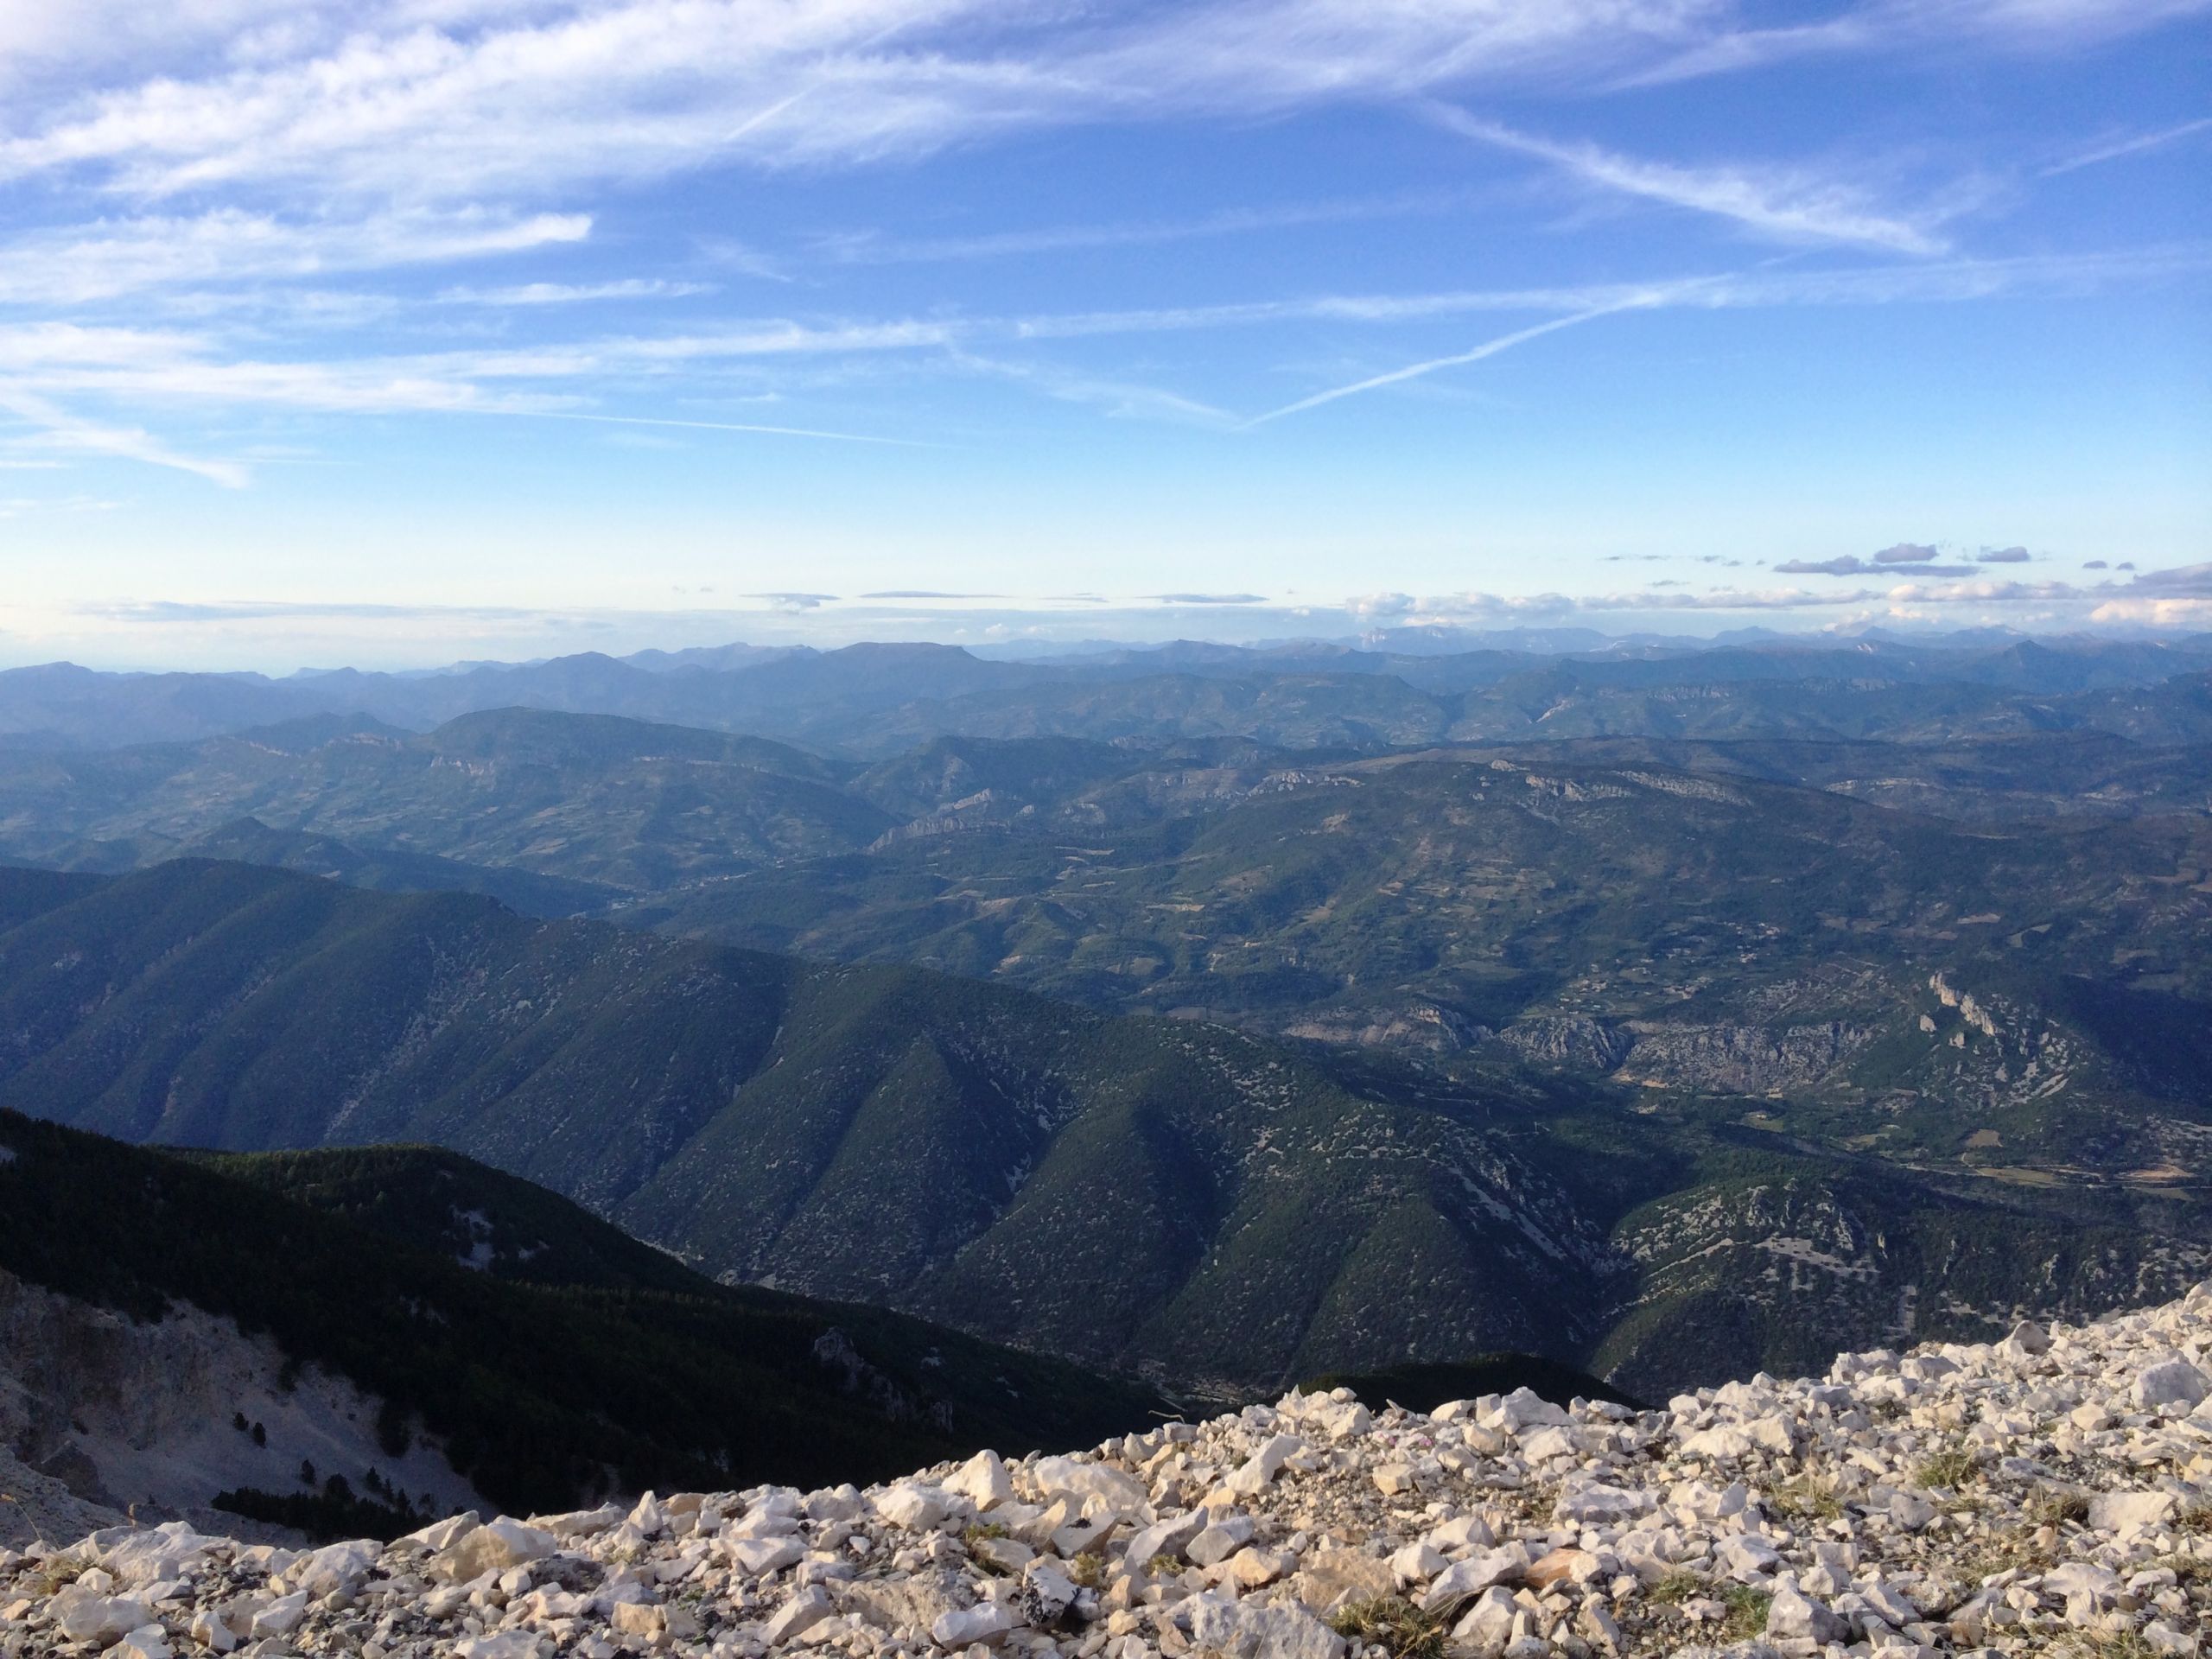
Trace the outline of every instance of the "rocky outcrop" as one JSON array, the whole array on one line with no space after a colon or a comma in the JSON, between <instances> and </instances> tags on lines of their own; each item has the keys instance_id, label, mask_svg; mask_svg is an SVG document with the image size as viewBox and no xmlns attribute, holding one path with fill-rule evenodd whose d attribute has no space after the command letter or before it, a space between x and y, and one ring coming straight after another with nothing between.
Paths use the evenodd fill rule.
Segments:
<instances>
[{"instance_id":1,"label":"rocky outcrop","mask_svg":"<svg viewBox=\"0 0 2212 1659\"><path fill-rule=\"evenodd\" d=\"M1341 1046L1403 1047L1441 1054L1457 1052L1491 1039L1492 1032L1454 1011L1432 1004L1418 1003L1402 1007L1334 1008L1311 1014L1284 1027L1284 1035Z\"/></svg>"},{"instance_id":2,"label":"rocky outcrop","mask_svg":"<svg viewBox=\"0 0 2212 1659\"><path fill-rule=\"evenodd\" d=\"M1690 1025L1670 1022L1635 1022L1634 1048L1619 1076L1624 1081L1751 1095L1808 1088L1827 1080L1878 1034L1872 1027L1835 1021L1779 1027L1735 1024Z\"/></svg>"},{"instance_id":3,"label":"rocky outcrop","mask_svg":"<svg viewBox=\"0 0 2212 1659\"><path fill-rule=\"evenodd\" d=\"M222 1519L207 1506L217 1493L243 1487L283 1493L296 1490L303 1462L360 1486L370 1470L433 1512L475 1501L472 1488L420 1434L398 1458L378 1444L379 1402L344 1379L288 1363L275 1342L199 1309L176 1306L161 1320L143 1321L29 1284L0 1270L0 1448L47 1511L69 1515L63 1495L102 1514L181 1515L208 1526ZM19 1543L52 1524L33 1520L21 1500L0 1503L0 1541ZM17 1496L0 1468L0 1492Z\"/></svg>"},{"instance_id":4,"label":"rocky outcrop","mask_svg":"<svg viewBox=\"0 0 2212 1659\"><path fill-rule=\"evenodd\" d=\"M1549 1015L1519 1019L1498 1031L1496 1039L1523 1058L1541 1064L1605 1073L1620 1065L1637 1042L1630 1032L1587 1015Z\"/></svg>"},{"instance_id":5,"label":"rocky outcrop","mask_svg":"<svg viewBox=\"0 0 2212 1659\"><path fill-rule=\"evenodd\" d=\"M203 1537L184 1524L105 1529L72 1545L0 1553L0 1655L96 1651L136 1659L213 1652L362 1655L364 1659L611 1659L622 1653L732 1658L809 1650L853 1655L1374 1659L1413 1649L1497 1659L2039 1653L2198 1654L2212 1604L2212 1284L2173 1304L2085 1326L2021 1325L2000 1343L1842 1355L1821 1378L1742 1382L1677 1397L1659 1412L1516 1394L1446 1403L1428 1414L1365 1406L1346 1392L1298 1395L1204 1423L1170 1423L1080 1453L1004 1460L989 1451L878 1487L689 1494L525 1521L461 1515L398 1541L300 1552Z\"/></svg>"}]
</instances>

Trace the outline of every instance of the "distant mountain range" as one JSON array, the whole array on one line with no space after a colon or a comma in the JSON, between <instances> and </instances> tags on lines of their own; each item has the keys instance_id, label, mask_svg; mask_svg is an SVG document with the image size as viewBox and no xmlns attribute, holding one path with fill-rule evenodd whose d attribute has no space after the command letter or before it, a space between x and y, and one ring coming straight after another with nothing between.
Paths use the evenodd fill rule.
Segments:
<instances>
[{"instance_id":1,"label":"distant mountain range","mask_svg":"<svg viewBox=\"0 0 2212 1659\"><path fill-rule=\"evenodd\" d=\"M2158 642L1998 639L1613 642L1593 651L1184 645L1012 662L937 646L686 652L398 676L105 676L54 668L0 676L0 855L41 867L0 871L0 1104L128 1141L251 1153L429 1142L548 1188L716 1280L861 1302L1172 1389L1235 1398L1319 1372L1390 1373L1510 1351L1596 1370L1637 1397L1911 1336L1987 1334L2021 1313L2082 1315L2167 1294L2212 1262L2212 639ZM413 1173L358 1201L391 1214Z\"/></svg>"},{"instance_id":2,"label":"distant mountain range","mask_svg":"<svg viewBox=\"0 0 2212 1659\"><path fill-rule=\"evenodd\" d=\"M1627 642L1576 654L1489 648L1440 652L1399 631L1367 650L1313 643L1255 648L1195 644L1111 651L1047 662L986 660L952 645L861 644L831 652L733 646L618 658L590 653L524 664L471 664L430 675L341 671L273 679L253 674L105 674L60 664L0 672L0 740L14 748L106 747L200 738L327 714L364 715L413 731L499 707L601 714L767 736L872 760L940 735L1185 738L1243 736L1272 743L1384 745L1622 733L1675 737L1953 735L2097 728L2154 742L2212 738L2212 635L2157 642L2102 639L1942 641L1761 639L1706 646ZM2192 674L2196 684L2149 701L2125 695Z\"/></svg>"}]
</instances>

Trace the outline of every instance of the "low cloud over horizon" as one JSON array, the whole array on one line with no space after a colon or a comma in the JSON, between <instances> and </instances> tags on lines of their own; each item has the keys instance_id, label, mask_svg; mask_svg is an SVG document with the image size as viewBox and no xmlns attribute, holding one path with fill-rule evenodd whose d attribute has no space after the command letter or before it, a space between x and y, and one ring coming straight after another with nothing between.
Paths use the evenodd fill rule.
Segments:
<instances>
[{"instance_id":1,"label":"low cloud over horizon","mask_svg":"<svg viewBox=\"0 0 2212 1659\"><path fill-rule=\"evenodd\" d=\"M1624 590L1580 594L1377 593L1321 602L1249 594L986 598L918 589L887 590L849 599L814 593L756 594L746 604L634 610L302 601L120 601L84 603L50 615L0 604L0 669L71 658L98 668L253 670L268 673L341 667L423 670L485 659L522 661L594 651L611 655L743 644L830 648L864 641L948 643L995 653L1192 640L1228 644L1406 641L1576 628L1613 638L1643 635L1704 639L1748 630L1806 636L1882 629L1911 634L1997 627L2024 634L2212 632L2212 562L2088 582L2024 582L1988 575L1945 581L1916 561L1891 564L1889 585L1841 588L1701 586L1667 579Z\"/></svg>"}]
</instances>

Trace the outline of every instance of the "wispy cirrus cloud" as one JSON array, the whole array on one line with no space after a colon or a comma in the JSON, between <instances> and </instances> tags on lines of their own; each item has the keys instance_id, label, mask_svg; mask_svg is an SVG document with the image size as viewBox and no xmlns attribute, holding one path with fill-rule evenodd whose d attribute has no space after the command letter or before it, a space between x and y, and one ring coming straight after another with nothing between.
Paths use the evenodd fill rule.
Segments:
<instances>
[{"instance_id":1,"label":"wispy cirrus cloud","mask_svg":"<svg viewBox=\"0 0 2212 1659\"><path fill-rule=\"evenodd\" d=\"M913 154L1020 128L1197 111L1256 112L1406 92L1484 76L1554 75L1680 39L1687 22L1718 12L1717 0L1246 0L1066 19L1001 0L798 0L772 7L706 0L606 0L439 10L389 0L363 7L341 35L322 9L298 7L296 29L198 73L115 85L0 143L0 176L93 168L119 190L154 198L237 181L313 183L320 190L420 201L656 175L737 157L783 165Z\"/></svg>"},{"instance_id":2,"label":"wispy cirrus cloud","mask_svg":"<svg viewBox=\"0 0 2212 1659\"><path fill-rule=\"evenodd\" d=\"M1716 75L1743 73L1798 59L1840 54L1900 53L1945 44L1973 43L2023 54L2062 50L2158 28L2212 10L2205 0L1866 0L1862 3L1816 21L1774 26L1722 26L1708 30L1679 51L1623 75L1620 85L1645 86Z\"/></svg>"},{"instance_id":3,"label":"wispy cirrus cloud","mask_svg":"<svg viewBox=\"0 0 2212 1659\"><path fill-rule=\"evenodd\" d=\"M1558 317L1491 340L1466 351L1429 359L1318 392L1250 418L1240 429L1249 429L1349 397L1423 377L1440 370L1481 361L1548 334L1632 309L1647 308L1664 302L1663 295L1656 292Z\"/></svg>"},{"instance_id":4,"label":"wispy cirrus cloud","mask_svg":"<svg viewBox=\"0 0 2212 1659\"><path fill-rule=\"evenodd\" d=\"M808 250L813 258L844 265L874 265L970 261L1136 246L1442 213L1466 204L1466 194L1422 193L1372 199L1300 203L1262 208L1230 208L1192 219L1052 226L930 238L892 237L875 232L839 233L816 238Z\"/></svg>"},{"instance_id":5,"label":"wispy cirrus cloud","mask_svg":"<svg viewBox=\"0 0 2212 1659\"><path fill-rule=\"evenodd\" d=\"M2212 270L2212 247L2182 247L2113 254L1931 261L1823 271L1761 269L1624 284L1337 295L1131 310L820 320L759 318L704 332L592 336L544 344L405 354L280 358L241 353L219 334L53 321L0 326L0 369L22 389L57 401L85 398L194 410L253 406L340 413L474 413L547 416L874 442L919 442L901 434L683 419L605 408L605 399L631 383L650 385L683 365L723 363L765 372L784 363L893 355L941 364L949 374L988 373L1109 412L1220 427L1254 426L1510 350L1554 332L1628 312L1669 309L1948 303L1999 294L2120 292ZM1429 358L1313 393L1241 422L1215 404L1136 383L1013 358L1007 349L1049 343L1321 322L1374 327L1516 311L1542 319L1462 351Z\"/></svg>"},{"instance_id":6,"label":"wispy cirrus cloud","mask_svg":"<svg viewBox=\"0 0 2212 1659\"><path fill-rule=\"evenodd\" d=\"M2042 169L2044 177L2060 175L2083 168L2160 149L2181 141L2212 130L2212 118L2203 118L2129 137L2102 140Z\"/></svg>"},{"instance_id":7,"label":"wispy cirrus cloud","mask_svg":"<svg viewBox=\"0 0 2212 1659\"><path fill-rule=\"evenodd\" d=\"M154 291L271 279L293 279L499 256L584 240L592 227L588 213L537 213L518 216L478 209L385 213L329 220L302 220L237 208L219 208L196 214L124 217L19 236L0 246L0 305L74 305Z\"/></svg>"},{"instance_id":8,"label":"wispy cirrus cloud","mask_svg":"<svg viewBox=\"0 0 2212 1659\"><path fill-rule=\"evenodd\" d=\"M226 487L241 489L249 480L248 468L236 461L185 454L142 429L97 421L67 411L37 394L0 380L0 410L12 415L32 429L30 442L81 454L117 457L192 474Z\"/></svg>"},{"instance_id":9,"label":"wispy cirrus cloud","mask_svg":"<svg viewBox=\"0 0 2212 1659\"><path fill-rule=\"evenodd\" d=\"M1542 161L1570 177L1594 188L1726 219L1763 237L1798 244L1840 244L1907 254L1937 255L1948 250L1929 215L1908 216L1882 208L1861 184L1802 168L1778 168L1770 164L1694 167L1626 156L1589 143L1560 141L1530 134L1447 105L1431 105L1432 118L1448 130L1495 147Z\"/></svg>"},{"instance_id":10,"label":"wispy cirrus cloud","mask_svg":"<svg viewBox=\"0 0 2212 1659\"><path fill-rule=\"evenodd\" d=\"M492 288L456 287L444 290L435 296L439 302L499 308L564 305L645 299L680 299L718 292L715 284L659 278L627 278L593 283L538 282Z\"/></svg>"}]
</instances>

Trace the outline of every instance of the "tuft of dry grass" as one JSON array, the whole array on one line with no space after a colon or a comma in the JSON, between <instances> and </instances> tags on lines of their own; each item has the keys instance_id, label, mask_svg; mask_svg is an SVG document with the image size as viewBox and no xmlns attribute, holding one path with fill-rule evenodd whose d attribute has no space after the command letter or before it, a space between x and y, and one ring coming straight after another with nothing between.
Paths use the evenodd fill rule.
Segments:
<instances>
[{"instance_id":1,"label":"tuft of dry grass","mask_svg":"<svg viewBox=\"0 0 2212 1659\"><path fill-rule=\"evenodd\" d=\"M1451 1621L1443 1614L1425 1613L1402 1598L1388 1597L1348 1605L1330 1618L1329 1625L1338 1634L1357 1643L1382 1645L1395 1659L1444 1659Z\"/></svg>"},{"instance_id":2,"label":"tuft of dry grass","mask_svg":"<svg viewBox=\"0 0 2212 1659\"><path fill-rule=\"evenodd\" d=\"M2083 1493L2052 1487L2038 1491L2029 1498L2024 1507L2026 1516L2034 1525L2056 1527L2067 1523L2082 1524L2088 1520L2089 1510L2088 1497Z\"/></svg>"},{"instance_id":3,"label":"tuft of dry grass","mask_svg":"<svg viewBox=\"0 0 2212 1659\"><path fill-rule=\"evenodd\" d=\"M1916 1474L1916 1484L1926 1489L1955 1490L1974 1474L1976 1463L1973 1453L1962 1448L1953 1447L1936 1452L1921 1465Z\"/></svg>"},{"instance_id":4,"label":"tuft of dry grass","mask_svg":"<svg viewBox=\"0 0 2212 1659\"><path fill-rule=\"evenodd\" d=\"M1768 1507L1782 1516L1794 1521L1817 1522L1835 1519L1842 1514L1842 1504L1832 1482L1807 1473L1778 1486L1769 1497Z\"/></svg>"},{"instance_id":5,"label":"tuft of dry grass","mask_svg":"<svg viewBox=\"0 0 2212 1659\"><path fill-rule=\"evenodd\" d=\"M1728 1606L1728 1613L1722 1632L1729 1640L1743 1640L1764 1633L1772 1595L1742 1584L1730 1584L1719 1589L1719 1599Z\"/></svg>"}]
</instances>

